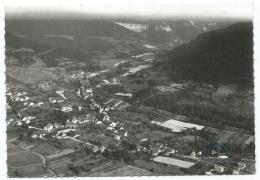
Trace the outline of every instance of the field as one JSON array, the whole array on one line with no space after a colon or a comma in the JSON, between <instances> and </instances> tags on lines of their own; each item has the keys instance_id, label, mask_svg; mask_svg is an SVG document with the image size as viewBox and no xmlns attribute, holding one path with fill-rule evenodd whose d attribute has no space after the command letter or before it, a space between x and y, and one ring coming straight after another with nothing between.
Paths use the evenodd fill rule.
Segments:
<instances>
[{"instance_id":1,"label":"field","mask_svg":"<svg viewBox=\"0 0 260 180\"><path fill-rule=\"evenodd\" d=\"M161 131L145 131L145 132L134 135L139 139L149 138L152 141L157 141L163 138L169 137L172 136L172 133L165 132Z\"/></svg>"},{"instance_id":2,"label":"field","mask_svg":"<svg viewBox=\"0 0 260 180\"><path fill-rule=\"evenodd\" d=\"M123 121L125 120L131 122L135 122L139 123L144 122L148 122L150 121L147 115L148 114L143 113L127 112L119 112L119 111L117 112L115 111L110 113L111 117L112 118L118 121Z\"/></svg>"},{"instance_id":3,"label":"field","mask_svg":"<svg viewBox=\"0 0 260 180\"><path fill-rule=\"evenodd\" d=\"M47 160L48 158L49 160L57 158L68 155L74 152L74 150L72 149L64 149L64 150L55 154L54 154L47 156Z\"/></svg>"},{"instance_id":4,"label":"field","mask_svg":"<svg viewBox=\"0 0 260 180\"><path fill-rule=\"evenodd\" d=\"M255 139L254 136L249 135L245 134L237 133L224 130L220 130L208 127L204 130L214 133L218 134L217 135L217 142L222 144L225 143L231 142L238 145L246 144L250 144L250 142L254 142Z\"/></svg>"},{"instance_id":5,"label":"field","mask_svg":"<svg viewBox=\"0 0 260 180\"><path fill-rule=\"evenodd\" d=\"M111 171L103 172L99 173L101 172L91 174L91 176L103 176L107 177L122 176L151 176L152 174L153 173L147 170L143 169L141 169L141 168L129 165L126 165L112 170Z\"/></svg>"},{"instance_id":6,"label":"field","mask_svg":"<svg viewBox=\"0 0 260 180\"><path fill-rule=\"evenodd\" d=\"M7 67L7 72L6 70L7 75L23 83L30 84L35 83L39 81L48 80L58 80L62 79L63 81L68 82L69 81L69 77L64 69L52 68L32 68L14 67Z\"/></svg>"},{"instance_id":7,"label":"field","mask_svg":"<svg viewBox=\"0 0 260 180\"><path fill-rule=\"evenodd\" d=\"M160 163L152 161L137 160L136 162L135 160L135 165L141 168L143 168L149 171L153 172L154 175L184 175L185 173L178 168L174 166L169 166L165 164Z\"/></svg>"},{"instance_id":8,"label":"field","mask_svg":"<svg viewBox=\"0 0 260 180\"><path fill-rule=\"evenodd\" d=\"M51 176L50 175L47 170L43 168L43 166L41 158L37 155L33 153L25 151L24 151L14 144L8 143L8 155L7 159L8 167L8 175L11 177L17 176L28 177L47 176Z\"/></svg>"},{"instance_id":9,"label":"field","mask_svg":"<svg viewBox=\"0 0 260 180\"><path fill-rule=\"evenodd\" d=\"M7 160L9 165L13 167L19 167L24 166L28 164L40 164L42 163L40 157L32 153L24 151L19 151L17 152L9 153L8 156L8 160Z\"/></svg>"},{"instance_id":10,"label":"field","mask_svg":"<svg viewBox=\"0 0 260 180\"><path fill-rule=\"evenodd\" d=\"M69 170L67 166L67 165L72 163L71 159L68 157L62 157L64 158L60 158L56 160L51 160L53 161L48 162L48 167L49 167L53 170L54 170L57 175L60 176L62 176L59 174L63 174L63 173L68 171Z\"/></svg>"},{"instance_id":11,"label":"field","mask_svg":"<svg viewBox=\"0 0 260 180\"><path fill-rule=\"evenodd\" d=\"M85 142L87 142L91 140L95 140L102 143L103 144L109 144L114 142L114 138L107 136L102 133L98 134L98 135L93 132L85 132L87 133L83 133L85 134L81 136L80 139L81 140Z\"/></svg>"},{"instance_id":12,"label":"field","mask_svg":"<svg viewBox=\"0 0 260 180\"><path fill-rule=\"evenodd\" d=\"M34 151L39 153L45 156L47 156L53 154L54 154L60 151L61 150L45 142L39 142L41 143L36 143L38 144L34 147Z\"/></svg>"}]
</instances>

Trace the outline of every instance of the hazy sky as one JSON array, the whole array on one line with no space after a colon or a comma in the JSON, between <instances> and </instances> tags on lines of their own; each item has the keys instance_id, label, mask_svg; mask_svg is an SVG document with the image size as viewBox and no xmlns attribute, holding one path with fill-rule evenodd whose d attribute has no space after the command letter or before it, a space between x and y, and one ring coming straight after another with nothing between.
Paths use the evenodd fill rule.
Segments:
<instances>
[{"instance_id":1,"label":"hazy sky","mask_svg":"<svg viewBox=\"0 0 260 180\"><path fill-rule=\"evenodd\" d=\"M178 4L163 0L159 1L140 1L140 3L120 3L120 1L114 1L109 0L105 1L97 1L97 3L93 3L75 4L70 6L63 4L58 5L54 3L52 5L48 4L41 6L33 4L22 4L18 6L12 5L5 7L7 17L32 18L67 18L71 17L86 18L90 17L125 18L132 18L155 19L187 18L220 18L224 19L228 18L243 19L251 19L253 16L253 8L252 4L235 3L228 4L224 3L210 4L198 4L200 3L192 4Z\"/></svg>"}]
</instances>

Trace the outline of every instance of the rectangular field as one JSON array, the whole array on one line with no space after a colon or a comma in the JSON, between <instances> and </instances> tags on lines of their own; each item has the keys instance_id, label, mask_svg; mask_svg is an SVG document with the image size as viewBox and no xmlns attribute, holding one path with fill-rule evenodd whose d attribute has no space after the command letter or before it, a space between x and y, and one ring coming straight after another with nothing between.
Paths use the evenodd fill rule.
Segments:
<instances>
[{"instance_id":1,"label":"rectangular field","mask_svg":"<svg viewBox=\"0 0 260 180\"><path fill-rule=\"evenodd\" d=\"M72 149L66 149L58 153L51 155L47 156L47 160L48 158L49 160L57 158L68 155L74 152L74 150Z\"/></svg>"}]
</instances>

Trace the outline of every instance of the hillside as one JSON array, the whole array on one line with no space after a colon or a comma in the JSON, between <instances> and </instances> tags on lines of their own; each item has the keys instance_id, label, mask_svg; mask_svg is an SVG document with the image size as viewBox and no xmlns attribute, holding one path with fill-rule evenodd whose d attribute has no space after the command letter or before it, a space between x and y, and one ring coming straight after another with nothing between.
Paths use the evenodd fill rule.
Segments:
<instances>
[{"instance_id":1,"label":"hillside","mask_svg":"<svg viewBox=\"0 0 260 180\"><path fill-rule=\"evenodd\" d=\"M194 40L189 43L181 45L173 50L160 53L158 56L159 61L155 69L159 71L167 71L173 80L174 79L193 80L208 83L213 83L230 82L245 79L251 82L253 81L253 29L252 22L245 22L243 23L238 23L221 30L217 30L206 33L200 35Z\"/></svg>"},{"instance_id":2,"label":"hillside","mask_svg":"<svg viewBox=\"0 0 260 180\"><path fill-rule=\"evenodd\" d=\"M122 38L137 37L137 33L127 29L114 23L106 21L78 20L6 20L6 31L10 32L17 35L31 36L48 35L64 35L76 37L79 36L83 37L90 36L110 36L116 38Z\"/></svg>"},{"instance_id":3,"label":"hillside","mask_svg":"<svg viewBox=\"0 0 260 180\"><path fill-rule=\"evenodd\" d=\"M29 40L25 38L18 37L14 35L7 31L6 30L5 37L6 47L11 48L32 48L37 51L41 51L45 49L49 48L49 45L43 43L32 41L34 40Z\"/></svg>"},{"instance_id":4,"label":"hillside","mask_svg":"<svg viewBox=\"0 0 260 180\"><path fill-rule=\"evenodd\" d=\"M154 43L170 42L174 44L188 42L194 39L198 34L226 27L235 22L229 21L211 20L205 21L207 20L195 20L189 19L191 20L185 19L187 20L169 20L163 21L159 20L141 21L129 21L115 22L115 23L140 34L143 38L149 42Z\"/></svg>"}]
</instances>

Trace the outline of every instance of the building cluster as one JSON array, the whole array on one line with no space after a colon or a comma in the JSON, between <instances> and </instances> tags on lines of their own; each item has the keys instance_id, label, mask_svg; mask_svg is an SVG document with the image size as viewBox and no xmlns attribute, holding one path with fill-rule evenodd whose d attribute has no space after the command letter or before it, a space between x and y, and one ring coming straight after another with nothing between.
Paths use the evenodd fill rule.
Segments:
<instances>
[{"instance_id":1,"label":"building cluster","mask_svg":"<svg viewBox=\"0 0 260 180\"><path fill-rule=\"evenodd\" d=\"M96 76L100 74L97 72L89 72L79 71L75 71L77 72L72 72L71 74L71 78L75 80L79 80L91 78Z\"/></svg>"}]
</instances>

